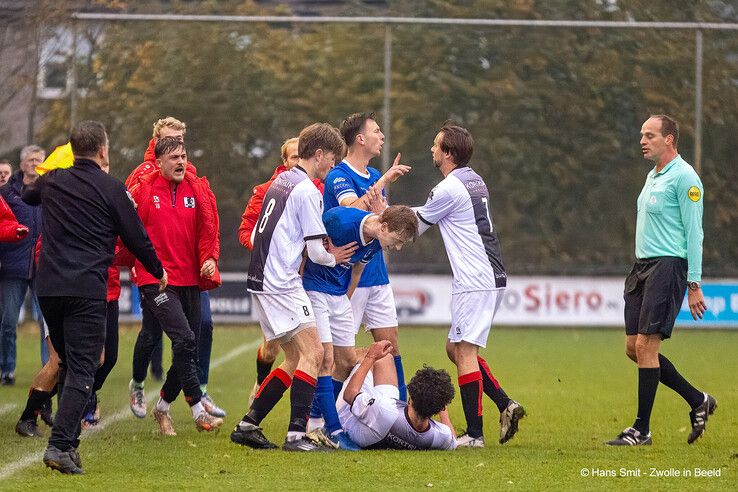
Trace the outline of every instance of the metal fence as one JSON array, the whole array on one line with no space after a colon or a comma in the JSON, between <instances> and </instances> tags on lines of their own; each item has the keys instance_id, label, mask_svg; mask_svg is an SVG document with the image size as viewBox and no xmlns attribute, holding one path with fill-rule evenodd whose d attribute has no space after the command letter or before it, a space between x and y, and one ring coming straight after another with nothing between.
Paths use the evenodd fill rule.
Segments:
<instances>
[{"instance_id":1,"label":"metal fence","mask_svg":"<svg viewBox=\"0 0 738 492\"><path fill-rule=\"evenodd\" d=\"M67 116L46 129L49 140L74 120L95 116L109 106L116 160L121 163L120 176L140 161L152 120L169 113L187 120L195 164L210 177L221 203L223 262L231 269L245 269L248 257L236 242L235 229L252 186L269 178L281 141L315 119L337 123L350 112L381 108L380 122L386 138L380 166L386 168L398 150L415 171L391 188L393 203L421 204L439 176L432 167L428 150L437 127L447 118L457 119L472 130L476 143L472 164L489 183L493 210L508 268L514 273L553 274L620 274L632 260L636 200L649 166L639 157L639 126L649 113L673 113L682 123L681 153L701 174L705 187L705 272L712 275L738 276L737 211L733 182L738 179L734 122L738 116L738 23L562 21L370 17L311 17L105 14L73 14L74 52L87 26L102 26L101 49L90 53L88 63L73 63L72 89L57 110ZM438 233L391 258L394 271L439 273L448 269ZM150 63L149 80L139 81L144 63ZM165 71L180 69L183 78L167 77ZM82 91L76 87L80 79L94 81ZM92 76L77 73L83 67L95 72ZM237 65L251 63L252 71Z\"/></svg>"}]
</instances>

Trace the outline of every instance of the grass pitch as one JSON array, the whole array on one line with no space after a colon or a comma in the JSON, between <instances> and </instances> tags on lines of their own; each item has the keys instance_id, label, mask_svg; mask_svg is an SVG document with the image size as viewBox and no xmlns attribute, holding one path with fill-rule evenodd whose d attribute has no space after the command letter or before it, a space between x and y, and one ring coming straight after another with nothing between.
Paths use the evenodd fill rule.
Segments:
<instances>
[{"instance_id":1,"label":"grass pitch","mask_svg":"<svg viewBox=\"0 0 738 492\"><path fill-rule=\"evenodd\" d=\"M18 339L19 364L16 387L0 387L0 490L269 490L534 490L640 488L651 490L734 490L738 481L738 421L733 410L738 403L738 332L679 330L662 350L692 383L716 396L719 408L709 421L707 433L693 446L686 445L689 429L688 408L679 396L660 385L652 417L653 447L614 449L602 445L633 421L636 409L636 367L624 355L623 331L606 329L497 328L491 333L488 348L482 352L507 393L524 405L528 413L517 436L504 446L497 445L498 413L491 401L484 399L486 448L441 452L370 451L305 454L250 450L231 444L229 432L245 411L248 394L255 379L255 349L261 334L257 328L217 328L215 334L209 392L229 414L220 434L196 433L187 404L180 398L172 407L178 437L159 437L153 419L136 419L128 409L127 387L135 330L122 329L118 364L100 394L104 428L84 436L80 449L86 474L72 478L46 469L40 460L46 439L22 439L13 431L39 360L37 334L22 332ZM408 379L423 363L453 371L444 354L445 328L401 328L401 349ZM267 436L278 444L284 439L289 411L288 398L284 398L263 424ZM458 391L450 412L459 433L465 428ZM159 386L147 380L147 393L155 393ZM368 343L368 336L361 334L357 344ZM721 476L694 476L701 473Z\"/></svg>"}]
</instances>

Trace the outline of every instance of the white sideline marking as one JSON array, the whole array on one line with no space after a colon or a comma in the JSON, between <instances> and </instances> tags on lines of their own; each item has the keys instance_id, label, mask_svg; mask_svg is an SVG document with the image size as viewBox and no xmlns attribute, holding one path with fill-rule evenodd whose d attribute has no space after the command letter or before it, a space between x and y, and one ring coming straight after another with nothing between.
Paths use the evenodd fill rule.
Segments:
<instances>
[{"instance_id":1,"label":"white sideline marking","mask_svg":"<svg viewBox=\"0 0 738 492\"><path fill-rule=\"evenodd\" d=\"M17 405L15 404L3 404L5 405L0 405L0 416L5 415L3 414L8 413L15 409Z\"/></svg>"},{"instance_id":2,"label":"white sideline marking","mask_svg":"<svg viewBox=\"0 0 738 492\"><path fill-rule=\"evenodd\" d=\"M1 468L0 469L0 481L4 480L20 470L33 464L38 463L43 459L44 450L31 453ZM210 367L211 371L229 362L245 352L257 348L263 340L260 338L251 342L237 347L211 363ZM101 420L98 425L82 432L82 437L102 431L111 424L132 416L129 406L126 406L116 413ZM16 404L7 404L0 406L0 415L9 411L15 408ZM147 401L152 399L160 391L158 390L152 390L146 394Z\"/></svg>"}]
</instances>

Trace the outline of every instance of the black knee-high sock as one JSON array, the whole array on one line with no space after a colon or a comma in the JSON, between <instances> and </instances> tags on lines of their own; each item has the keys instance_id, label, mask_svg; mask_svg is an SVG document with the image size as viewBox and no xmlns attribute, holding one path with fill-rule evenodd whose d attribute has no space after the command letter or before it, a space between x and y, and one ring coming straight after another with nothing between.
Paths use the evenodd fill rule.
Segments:
<instances>
[{"instance_id":1,"label":"black knee-high sock","mask_svg":"<svg viewBox=\"0 0 738 492\"><path fill-rule=\"evenodd\" d=\"M477 438L483 436L482 401L482 376L480 371L475 372L460 376L458 379L463 408L467 424L466 432L470 437Z\"/></svg>"},{"instance_id":2,"label":"black knee-high sock","mask_svg":"<svg viewBox=\"0 0 738 492\"><path fill-rule=\"evenodd\" d=\"M650 429L650 417L655 399L660 377L660 367L654 368L639 368L638 387L638 411L636 420L633 427L643 434L647 434Z\"/></svg>"},{"instance_id":3,"label":"black knee-high sock","mask_svg":"<svg viewBox=\"0 0 738 492\"><path fill-rule=\"evenodd\" d=\"M274 361L269 362L265 362L262 358L261 351L261 346L257 352L256 364L257 374L257 382L260 386L266 378L271 372Z\"/></svg>"},{"instance_id":4,"label":"black knee-high sock","mask_svg":"<svg viewBox=\"0 0 738 492\"><path fill-rule=\"evenodd\" d=\"M704 394L692 386L676 369L669 359L659 353L660 377L660 382L678 393L690 406L692 410L704 402Z\"/></svg>"},{"instance_id":5,"label":"black knee-high sock","mask_svg":"<svg viewBox=\"0 0 738 492\"><path fill-rule=\"evenodd\" d=\"M510 399L500 385L493 375L485 359L479 356L477 357L482 377L483 386L483 390L486 395L493 400L500 412L504 411L507 407L510 401Z\"/></svg>"},{"instance_id":6,"label":"black knee-high sock","mask_svg":"<svg viewBox=\"0 0 738 492\"><path fill-rule=\"evenodd\" d=\"M45 403L49 401L52 397L51 393L33 388L32 388L29 393L26 406L21 416L21 420L28 420L35 419Z\"/></svg>"},{"instance_id":7,"label":"black knee-high sock","mask_svg":"<svg viewBox=\"0 0 738 492\"><path fill-rule=\"evenodd\" d=\"M261 385L252 404L247 414L243 417L243 421L258 425L274 407L282 397L284 393L290 386L292 381L290 376L279 367L270 373Z\"/></svg>"},{"instance_id":8,"label":"black knee-high sock","mask_svg":"<svg viewBox=\"0 0 738 492\"><path fill-rule=\"evenodd\" d=\"M290 422L288 428L288 432L306 432L306 427L308 416L315 392L317 380L302 371L298 370L295 373L290 396L291 408Z\"/></svg>"}]
</instances>

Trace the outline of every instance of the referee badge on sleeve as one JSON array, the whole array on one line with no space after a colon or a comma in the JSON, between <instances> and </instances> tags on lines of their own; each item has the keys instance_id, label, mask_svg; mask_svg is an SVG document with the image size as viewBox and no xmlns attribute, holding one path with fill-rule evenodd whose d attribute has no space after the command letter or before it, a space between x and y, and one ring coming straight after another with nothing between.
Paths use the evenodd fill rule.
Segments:
<instances>
[{"instance_id":1,"label":"referee badge on sleeve","mask_svg":"<svg viewBox=\"0 0 738 492\"><path fill-rule=\"evenodd\" d=\"M696 186L693 186L689 188L688 192L688 196L690 200L694 202L698 202L701 198L701 193L700 189Z\"/></svg>"}]
</instances>

